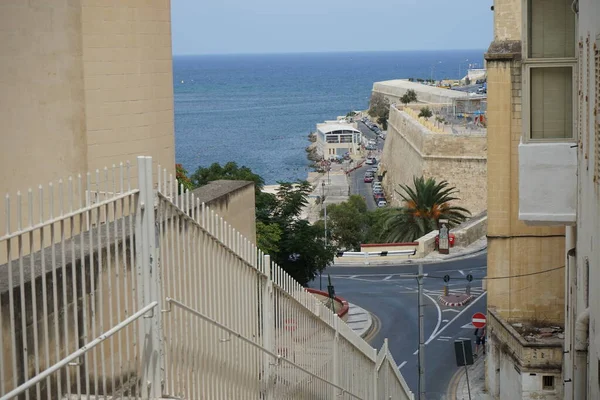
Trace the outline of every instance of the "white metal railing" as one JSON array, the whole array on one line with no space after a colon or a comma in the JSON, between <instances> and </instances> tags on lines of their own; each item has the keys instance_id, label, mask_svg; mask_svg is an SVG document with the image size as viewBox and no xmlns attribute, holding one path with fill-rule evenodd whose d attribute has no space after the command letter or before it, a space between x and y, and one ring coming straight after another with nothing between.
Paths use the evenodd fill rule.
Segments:
<instances>
[{"instance_id":1,"label":"white metal railing","mask_svg":"<svg viewBox=\"0 0 600 400\"><path fill-rule=\"evenodd\" d=\"M137 157L137 186L129 178L129 164L59 183L57 190L40 191L6 201L7 229L0 242L4 265L0 265L0 394L3 400L19 395L26 399L57 398L91 395L136 398L182 397L189 398L256 398L276 400L281 398L346 399L413 398L386 346L378 353L261 251L191 193L177 187L172 176L158 167L158 191L152 180L152 160L148 157Z\"/></svg>"}]
</instances>

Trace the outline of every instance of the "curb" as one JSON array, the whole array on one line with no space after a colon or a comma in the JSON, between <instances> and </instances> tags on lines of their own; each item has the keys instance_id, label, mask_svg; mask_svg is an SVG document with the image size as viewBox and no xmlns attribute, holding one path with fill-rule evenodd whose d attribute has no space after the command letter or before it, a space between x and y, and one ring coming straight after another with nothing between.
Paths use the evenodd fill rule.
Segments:
<instances>
[{"instance_id":1,"label":"curb","mask_svg":"<svg viewBox=\"0 0 600 400\"><path fill-rule=\"evenodd\" d=\"M453 261L459 261L463 259L474 257L487 250L487 246L457 255L439 259L427 258L413 259L392 261L394 260L386 260L385 263L381 263L370 261L370 264L367 265L363 263L335 263L328 267L368 267L391 266L403 266L423 264L435 264Z\"/></svg>"},{"instance_id":2,"label":"curb","mask_svg":"<svg viewBox=\"0 0 600 400\"><path fill-rule=\"evenodd\" d=\"M335 295L334 299L342 304L342 308L338 311L337 315L341 318L346 315L349 311L350 303L343 298L339 296ZM305 288L306 291L310 293L317 294L325 296L329 296L328 292L326 292L319 290L311 288Z\"/></svg>"},{"instance_id":3,"label":"curb","mask_svg":"<svg viewBox=\"0 0 600 400\"><path fill-rule=\"evenodd\" d=\"M350 328L354 332L359 336L363 338L369 334L372 329L374 324L373 322L373 318L370 312L352 303L348 303L349 306L348 319L346 323ZM351 316L350 314L350 310L358 310L360 315L365 314L366 321L361 328L356 329L350 326L351 321L350 320ZM354 312L353 315L357 315Z\"/></svg>"},{"instance_id":4,"label":"curb","mask_svg":"<svg viewBox=\"0 0 600 400\"><path fill-rule=\"evenodd\" d=\"M461 301L457 302L451 302L444 299L445 296L439 296L438 299L443 305L447 306L456 307L460 307L465 305L469 303L474 297L470 294L467 298Z\"/></svg>"}]
</instances>

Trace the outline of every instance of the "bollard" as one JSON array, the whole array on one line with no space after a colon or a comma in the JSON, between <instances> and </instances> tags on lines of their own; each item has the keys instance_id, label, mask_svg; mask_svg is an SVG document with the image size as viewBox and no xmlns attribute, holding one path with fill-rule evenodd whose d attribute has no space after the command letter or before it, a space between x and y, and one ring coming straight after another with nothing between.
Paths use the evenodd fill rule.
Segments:
<instances>
[{"instance_id":1,"label":"bollard","mask_svg":"<svg viewBox=\"0 0 600 400\"><path fill-rule=\"evenodd\" d=\"M445 285L444 288L444 296L448 296L449 292L448 285Z\"/></svg>"}]
</instances>

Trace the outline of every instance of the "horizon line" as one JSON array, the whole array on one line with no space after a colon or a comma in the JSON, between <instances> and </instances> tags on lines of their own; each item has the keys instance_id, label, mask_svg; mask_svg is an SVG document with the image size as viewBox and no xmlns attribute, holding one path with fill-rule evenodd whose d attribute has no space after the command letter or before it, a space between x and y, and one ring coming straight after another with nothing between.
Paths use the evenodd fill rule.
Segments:
<instances>
[{"instance_id":1,"label":"horizon line","mask_svg":"<svg viewBox=\"0 0 600 400\"><path fill-rule=\"evenodd\" d=\"M352 53L389 53L412 52L446 52L469 51L482 51L482 56L486 49L483 49L472 48L470 49L439 49L415 50L417 49L409 50L334 50L312 51L302 51L280 52L241 52L219 53L172 53L172 57L181 56L226 56L249 55L289 55L312 54L330 54L337 53L335 54Z\"/></svg>"}]
</instances>

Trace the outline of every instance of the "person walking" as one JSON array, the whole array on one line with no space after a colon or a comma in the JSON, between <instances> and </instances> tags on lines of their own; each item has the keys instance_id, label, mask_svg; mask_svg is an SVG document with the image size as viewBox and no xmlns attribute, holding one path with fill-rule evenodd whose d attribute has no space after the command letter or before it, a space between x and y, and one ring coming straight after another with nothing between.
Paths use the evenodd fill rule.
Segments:
<instances>
[{"instance_id":1,"label":"person walking","mask_svg":"<svg viewBox=\"0 0 600 400\"><path fill-rule=\"evenodd\" d=\"M483 352L484 356L486 353L485 343L486 339L486 328L484 327L482 328L476 328L475 331L476 341L475 354L473 355L477 356L479 351L479 347L481 344Z\"/></svg>"}]
</instances>

